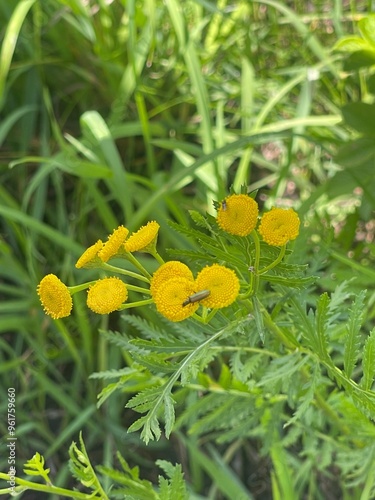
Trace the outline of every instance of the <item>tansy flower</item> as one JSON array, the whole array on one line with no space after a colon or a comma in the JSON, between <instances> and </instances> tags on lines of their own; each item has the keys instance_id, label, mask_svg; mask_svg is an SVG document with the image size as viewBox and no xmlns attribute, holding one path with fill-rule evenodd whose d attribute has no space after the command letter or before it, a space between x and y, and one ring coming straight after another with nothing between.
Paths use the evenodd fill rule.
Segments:
<instances>
[{"instance_id":1,"label":"tansy flower","mask_svg":"<svg viewBox=\"0 0 375 500\"><path fill-rule=\"evenodd\" d=\"M298 236L299 232L300 221L297 213L292 208L286 209L272 207L271 211L265 213L262 217L258 230L266 243L273 246L284 246L288 241L293 240Z\"/></svg>"},{"instance_id":2,"label":"tansy flower","mask_svg":"<svg viewBox=\"0 0 375 500\"><path fill-rule=\"evenodd\" d=\"M149 248L154 249L156 244L157 237L160 226L156 221L149 221L146 225L141 227L138 231L132 234L125 243L125 249L129 252L142 251L147 252Z\"/></svg>"},{"instance_id":3,"label":"tansy flower","mask_svg":"<svg viewBox=\"0 0 375 500\"><path fill-rule=\"evenodd\" d=\"M102 249L103 245L102 241L98 240L95 244L86 249L85 251L78 260L75 265L76 268L81 268L85 267L87 268L92 267L96 267L100 264L101 260L98 256L98 252Z\"/></svg>"},{"instance_id":4,"label":"tansy flower","mask_svg":"<svg viewBox=\"0 0 375 500\"><path fill-rule=\"evenodd\" d=\"M109 235L107 242L103 246L101 250L98 253L99 258L104 262L107 262L109 259L117 254L121 248L126 238L129 233L128 229L121 225L116 229L115 229L111 235Z\"/></svg>"},{"instance_id":5,"label":"tansy flower","mask_svg":"<svg viewBox=\"0 0 375 500\"><path fill-rule=\"evenodd\" d=\"M195 294L195 282L182 276L169 279L160 285L157 291L153 297L158 312L171 321L176 322L184 320L193 314L199 306L199 303L194 303L184 306L183 304L189 296Z\"/></svg>"},{"instance_id":6,"label":"tansy flower","mask_svg":"<svg viewBox=\"0 0 375 500\"><path fill-rule=\"evenodd\" d=\"M258 204L254 199L244 194L235 194L227 197L218 209L217 222L220 228L233 235L246 236L251 233L257 224L258 210Z\"/></svg>"},{"instance_id":7,"label":"tansy flower","mask_svg":"<svg viewBox=\"0 0 375 500\"><path fill-rule=\"evenodd\" d=\"M43 278L37 287L37 292L44 309L45 313L52 317L54 319L62 318L70 315L73 303L71 295L66 285L54 274L49 274Z\"/></svg>"},{"instance_id":8,"label":"tansy flower","mask_svg":"<svg viewBox=\"0 0 375 500\"><path fill-rule=\"evenodd\" d=\"M197 290L209 290L210 294L206 299L201 300L201 304L209 308L222 308L228 306L233 303L239 294L240 286L239 279L234 271L218 264L213 264L202 269L198 274L195 282Z\"/></svg>"},{"instance_id":9,"label":"tansy flower","mask_svg":"<svg viewBox=\"0 0 375 500\"><path fill-rule=\"evenodd\" d=\"M94 285L90 286L87 297L87 306L96 313L101 314L108 314L118 309L124 301L125 302L128 296L127 287L123 281L116 277L108 277L97 281Z\"/></svg>"},{"instance_id":10,"label":"tansy flower","mask_svg":"<svg viewBox=\"0 0 375 500\"><path fill-rule=\"evenodd\" d=\"M155 296L161 284L162 284L169 279L176 277L182 277L186 278L191 281L195 281L193 275L190 269L186 265L181 262L177 261L168 261L157 269L153 275L151 279L150 289L152 296Z\"/></svg>"}]
</instances>

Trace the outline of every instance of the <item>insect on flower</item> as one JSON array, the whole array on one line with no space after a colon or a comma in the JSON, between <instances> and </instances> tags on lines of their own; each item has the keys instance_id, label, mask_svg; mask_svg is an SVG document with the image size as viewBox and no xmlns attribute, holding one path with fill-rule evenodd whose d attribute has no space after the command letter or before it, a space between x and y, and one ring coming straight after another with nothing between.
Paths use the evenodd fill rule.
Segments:
<instances>
[{"instance_id":1,"label":"insect on flower","mask_svg":"<svg viewBox=\"0 0 375 500\"><path fill-rule=\"evenodd\" d=\"M183 302L182 306L184 307L190 304L197 302L206 298L210 295L210 291L208 290L202 290L190 296Z\"/></svg>"},{"instance_id":2,"label":"insect on flower","mask_svg":"<svg viewBox=\"0 0 375 500\"><path fill-rule=\"evenodd\" d=\"M223 211L226 211L227 209L227 204L225 200L224 200L221 205Z\"/></svg>"}]
</instances>

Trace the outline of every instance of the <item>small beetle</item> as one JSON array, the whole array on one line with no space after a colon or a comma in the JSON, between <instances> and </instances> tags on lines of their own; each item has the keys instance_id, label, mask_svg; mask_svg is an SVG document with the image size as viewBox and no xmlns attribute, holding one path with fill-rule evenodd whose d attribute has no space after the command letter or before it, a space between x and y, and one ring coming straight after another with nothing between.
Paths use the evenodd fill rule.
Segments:
<instances>
[{"instance_id":1,"label":"small beetle","mask_svg":"<svg viewBox=\"0 0 375 500\"><path fill-rule=\"evenodd\" d=\"M226 200L224 200L221 205L223 211L226 211L227 209L227 205Z\"/></svg>"},{"instance_id":2,"label":"small beetle","mask_svg":"<svg viewBox=\"0 0 375 500\"><path fill-rule=\"evenodd\" d=\"M210 291L208 290L202 290L190 296L183 302L182 307L184 307L190 304L197 302L206 298L210 295Z\"/></svg>"}]
</instances>

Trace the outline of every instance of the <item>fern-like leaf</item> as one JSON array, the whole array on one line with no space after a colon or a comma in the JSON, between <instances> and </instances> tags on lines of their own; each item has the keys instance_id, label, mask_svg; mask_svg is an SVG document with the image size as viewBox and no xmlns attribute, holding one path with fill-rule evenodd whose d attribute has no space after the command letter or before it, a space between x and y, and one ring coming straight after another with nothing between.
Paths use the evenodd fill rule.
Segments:
<instances>
[{"instance_id":1,"label":"fern-like leaf","mask_svg":"<svg viewBox=\"0 0 375 500\"><path fill-rule=\"evenodd\" d=\"M375 327L371 332L365 343L362 361L363 374L363 378L361 382L361 387L365 390L370 390L373 384L374 379L375 375Z\"/></svg>"},{"instance_id":2,"label":"fern-like leaf","mask_svg":"<svg viewBox=\"0 0 375 500\"><path fill-rule=\"evenodd\" d=\"M31 476L40 476L44 479L47 484L51 484L49 476L50 469L45 469L44 466L45 460L43 456L36 452L30 460L24 464L24 473Z\"/></svg>"},{"instance_id":3,"label":"fern-like leaf","mask_svg":"<svg viewBox=\"0 0 375 500\"><path fill-rule=\"evenodd\" d=\"M101 500L109 500L98 479L89 458L83 441L82 434L80 434L79 441L80 449L74 441L69 448L69 457L70 455L69 466L72 474L80 481L82 485L92 490L92 495L98 495Z\"/></svg>"},{"instance_id":4,"label":"fern-like leaf","mask_svg":"<svg viewBox=\"0 0 375 500\"><path fill-rule=\"evenodd\" d=\"M347 337L345 345L344 358L344 369L347 376L351 377L353 371L359 355L360 347L360 331L364 316L364 303L366 291L362 290L356 297L350 310L349 318L346 325Z\"/></svg>"},{"instance_id":5,"label":"fern-like leaf","mask_svg":"<svg viewBox=\"0 0 375 500\"><path fill-rule=\"evenodd\" d=\"M188 495L182 472L181 465L177 463L174 467L171 463L164 460L157 460L156 463L165 472L169 479L159 476L159 493L160 499L165 500L183 500L188 499Z\"/></svg>"},{"instance_id":6,"label":"fern-like leaf","mask_svg":"<svg viewBox=\"0 0 375 500\"><path fill-rule=\"evenodd\" d=\"M319 354L321 358L327 360L329 359L328 348L328 338L327 333L329 318L329 309L330 299L327 293L323 293L320 297L317 304L317 309L315 317L316 337L316 346Z\"/></svg>"}]
</instances>

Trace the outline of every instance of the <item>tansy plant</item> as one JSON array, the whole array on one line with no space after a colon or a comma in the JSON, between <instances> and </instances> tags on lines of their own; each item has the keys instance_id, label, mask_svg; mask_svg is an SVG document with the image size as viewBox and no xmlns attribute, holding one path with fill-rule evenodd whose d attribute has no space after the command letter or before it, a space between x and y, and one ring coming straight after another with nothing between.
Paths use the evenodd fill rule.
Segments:
<instances>
[{"instance_id":1,"label":"tansy plant","mask_svg":"<svg viewBox=\"0 0 375 500\"><path fill-rule=\"evenodd\" d=\"M96 314L108 314L114 311L154 304L161 315L175 323L191 317L203 323L211 321L218 311L235 303L241 304L256 297L260 277L266 275L281 262L285 254L287 243L298 236L300 223L297 213L292 209L274 208L263 215L257 228L259 215L257 202L251 197L243 193L230 195L221 202L216 202L217 216L216 223L206 219L208 233L195 234L198 241L202 241L209 251L207 255L191 255L189 260L206 261L206 265L199 268L195 278L192 269L177 259L164 262L156 249L159 224L153 220L130 236L127 228L121 225L111 233L105 243L99 240L85 251L76 262L76 268L96 268L126 277L127 283L115 276L107 277L72 287L66 286L57 276L50 274L44 277L36 288L45 312L54 319L60 319L70 315L73 306L72 295L87 288L87 306ZM134 255L135 251L150 253L160 265L152 277ZM122 258L128 260L136 268L136 272L108 264L111 258ZM276 259L261 247L258 234L268 246L280 248ZM127 302L129 289L141 294L142 298L135 302ZM133 285L129 280L139 280L141 284ZM267 259L267 265L261 266L263 259ZM196 314L202 305L201 314Z\"/></svg>"},{"instance_id":2,"label":"tansy plant","mask_svg":"<svg viewBox=\"0 0 375 500\"><path fill-rule=\"evenodd\" d=\"M290 253L287 249L288 244L297 238L300 224L299 217L293 209L275 208L259 216L258 204L252 196L244 192L231 194L221 201L214 202L218 217L204 216L196 212L191 213L196 228L189 228L171 222L173 228L194 240L197 250L167 250L172 259L164 261L157 251L158 223L153 220L130 236L127 228L120 226L110 235L105 243L99 240L85 251L76 264L76 268L93 268L118 276L108 276L73 287L68 287L52 274L43 278L37 288L45 313L56 319L68 316L72 309L72 295L87 288L87 306L97 314L106 314L131 308L147 307L155 310L160 319L155 316L155 323L163 324L163 318L173 324L190 319L191 331L199 330L200 335L209 335L188 357L183 369L178 368L168 382L161 397L160 390L163 385L159 376L155 378L147 376L151 386L156 385L150 392L152 409L150 414L135 423L130 430L135 430L144 425L142 436L146 441L159 436L158 417L160 402L165 405L166 434L170 433L174 419L173 403L171 397L172 388L179 378L184 382L194 375L210 347L218 338L223 338L241 324L253 321L259 338L265 342L265 323L272 324L269 316L258 297L259 291L267 282L286 286L303 287L311 282L313 278L303 276L306 267L283 262ZM178 350L191 350L185 343L190 337L189 329L185 329L184 340L178 349L168 347L162 360L152 361L155 365L169 366L172 371L175 364L169 360L169 350L175 357ZM137 252L148 252L156 261L158 266L152 276L137 258ZM142 399L133 398L127 405L138 411L148 410L148 405L142 405ZM133 266L134 270L108 264L112 258L127 260ZM115 339L129 351L139 350L137 342ZM281 330L274 327L273 332L289 347L295 346ZM128 291L137 292L139 299L130 301ZM108 395L105 389L100 396L100 404ZM137 323L136 316L130 315L128 321ZM171 339L165 334L163 341L168 343Z\"/></svg>"},{"instance_id":3,"label":"tansy plant","mask_svg":"<svg viewBox=\"0 0 375 500\"><path fill-rule=\"evenodd\" d=\"M372 389L375 376L375 328L369 334L362 326L366 318L366 290L355 294L350 282L342 282L332 294L324 293L317 297L312 286L316 279L304 264L297 263L295 255L303 257L309 237L306 230L301 236L299 216L292 208L274 207L260 214L256 200L245 192L233 193L214 203L217 217L192 211L190 226L170 222L171 227L190 242L182 249L167 249L168 260L164 261L157 251L158 224L153 220L132 235L123 225L114 230L105 243L99 240L77 260L77 269L96 268L102 273L97 280L69 288L53 275L46 275L37 288L46 313L56 320L69 315L72 309L72 295L86 289L88 306L98 315L133 308L143 313L122 314L123 328L121 333L101 331L101 335L122 350L127 366L92 374L91 379L116 379L104 387L98 397L98 407L114 395L127 398L126 409L141 414L137 421L131 413L125 416L133 421L127 431L140 431L144 442L161 438L161 421L167 437L173 432L189 452L211 471L217 461L200 450L211 441L224 448L227 464L246 440L254 440L273 467L272 486L277 498L300 499L312 484L318 485L331 466L340 471L348 498L371 499L375 493L374 448L375 393ZM227 498L242 498L244 492L237 479ZM326 254L317 256L316 270L320 273ZM151 259L139 261L137 252L147 252Z\"/></svg>"}]
</instances>

